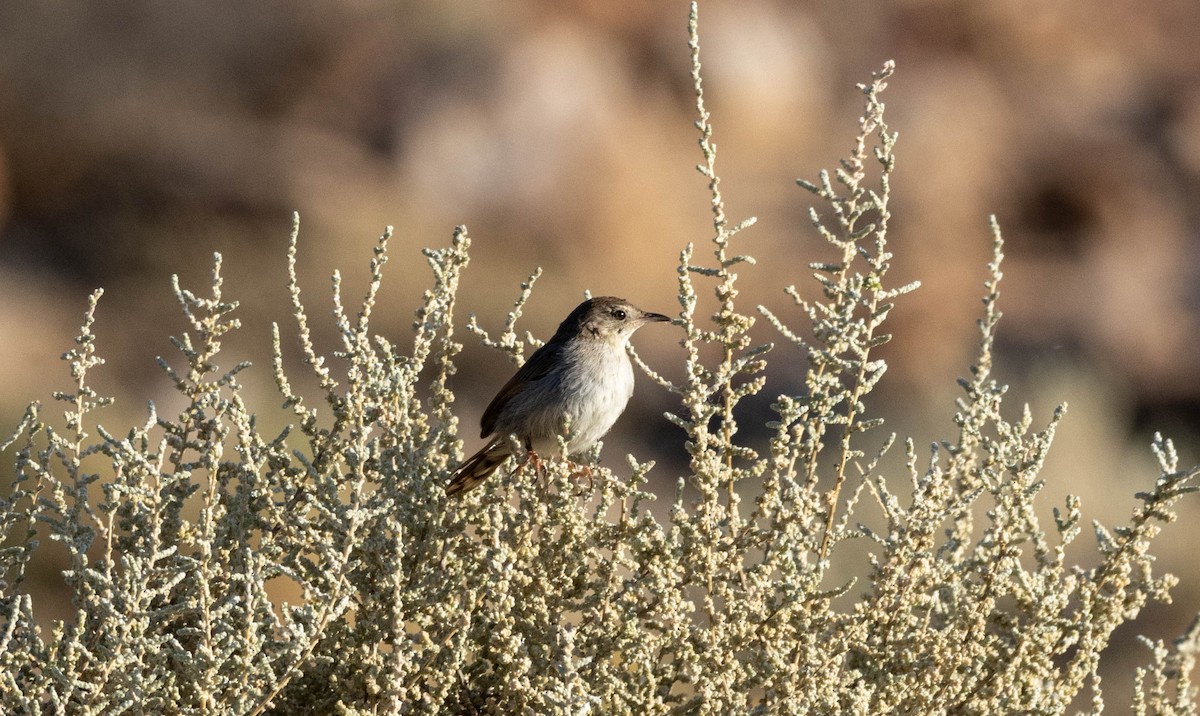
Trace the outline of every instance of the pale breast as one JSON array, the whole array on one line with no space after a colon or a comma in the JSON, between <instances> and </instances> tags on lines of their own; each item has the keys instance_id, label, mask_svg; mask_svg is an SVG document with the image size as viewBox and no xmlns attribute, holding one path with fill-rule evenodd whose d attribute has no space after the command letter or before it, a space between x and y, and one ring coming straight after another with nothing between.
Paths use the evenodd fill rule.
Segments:
<instances>
[{"instance_id":1,"label":"pale breast","mask_svg":"<svg viewBox=\"0 0 1200 716\"><path fill-rule=\"evenodd\" d=\"M631 363L623 347L619 349L601 351L592 356L592 370L580 371L580 378L575 386L575 396L568 400L572 437L569 448L572 453L586 450L603 437L613 426L626 407L633 393L634 377Z\"/></svg>"},{"instance_id":2,"label":"pale breast","mask_svg":"<svg viewBox=\"0 0 1200 716\"><path fill-rule=\"evenodd\" d=\"M609 431L625 408L633 392L634 377L631 363L622 345L586 341L562 353L559 366L511 400L497 420L497 433L515 433L533 443L534 449L540 451L558 451L557 437L563 434L564 425L569 424L571 438L567 450L573 454L589 449Z\"/></svg>"}]
</instances>

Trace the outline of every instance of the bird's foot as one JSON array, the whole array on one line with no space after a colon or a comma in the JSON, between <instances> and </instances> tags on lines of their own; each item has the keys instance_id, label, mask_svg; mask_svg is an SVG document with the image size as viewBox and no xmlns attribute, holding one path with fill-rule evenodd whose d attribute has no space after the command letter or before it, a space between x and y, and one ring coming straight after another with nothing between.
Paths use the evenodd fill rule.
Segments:
<instances>
[{"instance_id":1,"label":"bird's foot","mask_svg":"<svg viewBox=\"0 0 1200 716\"><path fill-rule=\"evenodd\" d=\"M544 462L537 453L532 450L528 452L527 458L535 471L539 474L545 477L547 473L547 469Z\"/></svg>"},{"instance_id":2,"label":"bird's foot","mask_svg":"<svg viewBox=\"0 0 1200 716\"><path fill-rule=\"evenodd\" d=\"M543 488L547 487L548 471L544 462L534 450L528 449L518 468L519 469L528 466L533 470L535 476L540 477L543 483Z\"/></svg>"},{"instance_id":3,"label":"bird's foot","mask_svg":"<svg viewBox=\"0 0 1200 716\"><path fill-rule=\"evenodd\" d=\"M528 467L533 470L535 475L541 478L544 489L549 489L549 470L545 461L534 450L528 450L518 465L517 469ZM572 469L569 474L572 479L577 481L581 478L587 478L587 486L585 491L580 485L580 495L590 494L594 491L595 481L595 474L594 467L590 465L582 465L568 461L568 466Z\"/></svg>"},{"instance_id":4,"label":"bird's foot","mask_svg":"<svg viewBox=\"0 0 1200 716\"><path fill-rule=\"evenodd\" d=\"M590 465L580 465L572 463L572 468L571 477L577 481L582 477L587 477L587 486L586 490L581 490L579 494L591 494L594 490L594 468Z\"/></svg>"}]
</instances>

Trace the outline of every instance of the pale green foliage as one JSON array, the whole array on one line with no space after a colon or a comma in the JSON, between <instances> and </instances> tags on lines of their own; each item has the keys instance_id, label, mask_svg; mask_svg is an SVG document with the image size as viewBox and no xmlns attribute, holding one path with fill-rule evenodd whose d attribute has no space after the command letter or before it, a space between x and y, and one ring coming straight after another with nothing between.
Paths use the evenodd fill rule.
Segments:
<instances>
[{"instance_id":1,"label":"pale green foliage","mask_svg":"<svg viewBox=\"0 0 1200 716\"><path fill-rule=\"evenodd\" d=\"M839 256L814 266L818 298L789 287L805 329L760 307L806 369L803 392L776 396L768 455L739 443L733 408L765 387L766 347L748 337L755 318L738 310L735 268L754 262L730 249L736 234L753 222L728 225L702 91L694 5L691 34L700 141L714 212L710 265L684 248L678 272L686 376L679 386L647 371L682 400L669 419L683 430L691 460L664 522L650 514L644 484L651 465L630 457L621 471L594 464L586 481L559 459L544 472L509 467L460 501L448 501L441 487L462 456L449 379L456 367L455 299L471 242L460 227L447 248L426 251L434 282L416 313L411 350L372 334L370 321L387 255L387 233L376 248L369 291L354 316L345 311L334 276L335 322L343 344L330 361L315 352L295 275L296 229L289 254L292 297L303 359L320 387L316 398L301 396L285 372L281 330L275 329L275 380L296 425L276 436L261 433L233 370L217 368L222 337L238 325L222 293L219 258L207 299L175 286L190 328L176 344L183 367L161 362L187 407L117 435L100 428L93 413L109 401L93 392L95 294L69 363L75 387L63 395L66 430L52 428L35 403L8 446L15 450L16 482L0 509L0 703L5 714L226 713L832 714L1063 713L1080 693L1103 709L1097 665L1110 635L1149 599L1165 599L1173 578L1153 575L1149 543L1197 471L1180 469L1169 441L1155 442L1162 473L1124 528L1094 528L1102 558L1091 568L1068 563L1064 547L1081 534L1082 507L1073 497L1046 519L1038 477L1062 411L1038 432L1027 409L1015 424L1001 417L1003 388L990 376L1002 243L996 226L978 358L957 409L958 436L935 446L921 465L911 440L901 469L884 455L894 443L864 403L887 367L875 356L893 300L916 286L888 287L887 206L894 143L880 99L891 64L863 87L867 104L851 155L834 174L804 185L833 218L812 211L813 224ZM1149 665L1138 673L1137 714L1196 714L1194 667L1200 627L1193 627L1173 651L1150 643ZM66 546L75 617L39 632L22 579L38 540L48 537ZM494 340L472 318L467 329L518 364L535 338L515 333L535 272ZM870 579L860 585L835 583L835 566L851 538L870 544ZM300 598L277 605L267 590L281 583ZM870 507L874 528L856 515Z\"/></svg>"}]
</instances>

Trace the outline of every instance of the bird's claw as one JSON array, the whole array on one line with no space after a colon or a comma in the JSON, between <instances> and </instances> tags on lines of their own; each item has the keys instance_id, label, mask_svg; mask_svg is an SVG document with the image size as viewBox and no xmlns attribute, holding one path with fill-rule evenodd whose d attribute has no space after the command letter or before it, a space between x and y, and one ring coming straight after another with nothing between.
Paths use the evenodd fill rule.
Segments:
<instances>
[{"instance_id":1,"label":"bird's claw","mask_svg":"<svg viewBox=\"0 0 1200 716\"><path fill-rule=\"evenodd\" d=\"M594 471L592 466L588 465L573 465L576 469L571 473L571 477L577 481L581 477L587 477L587 486L586 490L581 490L579 494L591 494L594 490Z\"/></svg>"},{"instance_id":2,"label":"bird's claw","mask_svg":"<svg viewBox=\"0 0 1200 716\"><path fill-rule=\"evenodd\" d=\"M549 471L546 464L534 450L528 450L518 466L519 470L527 466L531 468L537 476L542 479L544 488L548 489ZM595 486L595 474L593 466L587 465L579 465L572 462L568 462L572 470L570 474L571 478L577 481L581 477L587 477L587 490L581 490L578 494L583 495L593 493Z\"/></svg>"},{"instance_id":3,"label":"bird's claw","mask_svg":"<svg viewBox=\"0 0 1200 716\"><path fill-rule=\"evenodd\" d=\"M546 483L548 476L548 471L544 462L534 450L529 449L518 466L518 470L528 465L534 472L534 474L542 479L544 488L547 487Z\"/></svg>"}]
</instances>

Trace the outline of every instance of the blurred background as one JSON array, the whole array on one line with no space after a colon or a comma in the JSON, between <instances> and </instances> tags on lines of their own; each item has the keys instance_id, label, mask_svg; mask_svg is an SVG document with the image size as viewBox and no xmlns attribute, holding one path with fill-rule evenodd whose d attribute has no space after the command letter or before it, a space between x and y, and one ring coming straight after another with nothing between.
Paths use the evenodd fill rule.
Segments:
<instances>
[{"instance_id":1,"label":"blurred background","mask_svg":"<svg viewBox=\"0 0 1200 716\"><path fill-rule=\"evenodd\" d=\"M287 302L285 248L293 209L301 213L300 268L320 350L336 346L327 320L330 272L342 269L349 298L362 294L372 245L386 224L397 227L375 329L400 342L430 275L418 250L447 243L454 224L466 223L474 240L459 309L498 331L524 277L544 267L521 327L544 339L586 291L627 297L647 310L675 313L677 252L689 241L705 252L712 227L694 127L684 2L607 3L582 1L161 3L117 0L104 3L0 3L0 425L15 426L26 403L70 386L67 366L52 360L70 347L91 289L104 287L96 328L106 365L94 376L97 386L123 399L99 418L117 432L144 420L147 399L169 416L178 404L154 360L184 328L168 278L203 292L215 251L225 256L226 296L242 301L243 330L227 344L226 366L247 358L258 366L245 376L252 399L269 411L279 406L269 373L270 322L280 322L293 358L298 354ZM760 263L740 271L743 307L763 303L801 325L782 287L816 295L805 264L833 257L807 224L810 196L793 185L850 152L863 99L854 86L891 57L899 68L884 97L899 140L893 186L893 285L919 278L924 285L893 312L888 377L871 404L919 446L952 435L955 383L973 361L990 240L986 216L997 214L1007 241L997 375L1010 384L1009 419L1027 402L1041 425L1060 401L1071 404L1045 475L1044 516L1070 492L1082 496L1085 519L1122 523L1158 474L1147 445L1156 429L1176 439L1183 464L1200 462L1200 55L1195 52L1200 6L1190 0L1146 4L1001 0L989 3L752 0L702 3L701 30L707 101L715 122L719 172L731 220L757 215L760 222L737 239ZM1200 609L1200 500L1192 497L1156 545L1161 567L1182 577L1173 605L1152 605L1111 647L1108 687L1123 690L1148 652L1129 636L1175 637ZM620 470L622 450L660 458L654 491L668 498L685 461L676 430L659 416L674 405L671 396L644 378L603 459ZM464 363L455 384L467 450L474 450L478 415L512 367L464 333ZM740 412L746 441L760 445L770 394L796 390L805 368L795 348L777 347L766 394ZM676 332L653 325L634 339L645 359L670 377L681 376ZM35 587L52 593L61 582L51 562Z\"/></svg>"}]
</instances>

